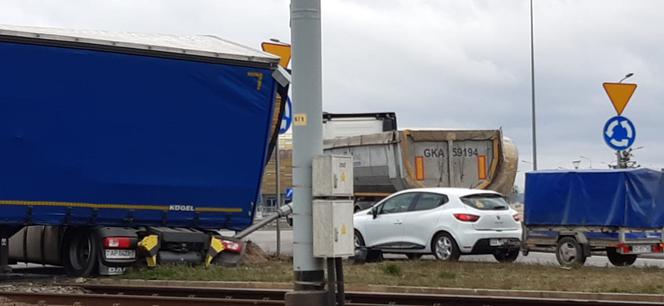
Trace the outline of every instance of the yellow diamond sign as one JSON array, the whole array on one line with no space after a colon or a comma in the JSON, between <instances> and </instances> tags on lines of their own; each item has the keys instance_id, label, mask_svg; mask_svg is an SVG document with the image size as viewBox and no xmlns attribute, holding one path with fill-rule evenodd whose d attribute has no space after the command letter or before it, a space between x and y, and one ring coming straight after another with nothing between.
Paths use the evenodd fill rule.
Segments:
<instances>
[{"instance_id":1,"label":"yellow diamond sign","mask_svg":"<svg viewBox=\"0 0 664 306\"><path fill-rule=\"evenodd\" d=\"M621 115L624 110L625 109L637 87L637 84L629 83L604 83L603 86L609 97L618 115Z\"/></svg>"}]
</instances>

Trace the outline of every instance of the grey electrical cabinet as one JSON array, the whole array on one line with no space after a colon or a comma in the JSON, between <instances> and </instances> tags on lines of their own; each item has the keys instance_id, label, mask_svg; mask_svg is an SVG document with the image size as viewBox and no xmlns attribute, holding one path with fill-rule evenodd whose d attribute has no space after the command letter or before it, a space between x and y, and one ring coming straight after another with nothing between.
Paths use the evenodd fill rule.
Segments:
<instances>
[{"instance_id":1,"label":"grey electrical cabinet","mask_svg":"<svg viewBox=\"0 0 664 306\"><path fill-rule=\"evenodd\" d=\"M313 227L314 231L313 244L314 256L327 258L346 257L354 256L354 238L353 215L353 200L314 200L313 205Z\"/></svg>"},{"instance_id":2,"label":"grey electrical cabinet","mask_svg":"<svg viewBox=\"0 0 664 306\"><path fill-rule=\"evenodd\" d=\"M353 197L353 160L351 155L321 155L314 158L312 166L312 192L314 197Z\"/></svg>"}]
</instances>

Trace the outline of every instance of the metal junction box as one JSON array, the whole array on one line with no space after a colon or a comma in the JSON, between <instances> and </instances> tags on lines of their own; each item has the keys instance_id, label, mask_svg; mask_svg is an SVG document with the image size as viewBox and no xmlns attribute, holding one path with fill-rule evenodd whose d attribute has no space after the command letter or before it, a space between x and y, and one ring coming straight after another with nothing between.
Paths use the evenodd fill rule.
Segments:
<instances>
[{"instance_id":1,"label":"metal junction box","mask_svg":"<svg viewBox=\"0 0 664 306\"><path fill-rule=\"evenodd\" d=\"M314 158L312 166L312 191L314 197L353 197L353 167L352 156L348 155L321 155Z\"/></svg>"},{"instance_id":2,"label":"metal junction box","mask_svg":"<svg viewBox=\"0 0 664 306\"><path fill-rule=\"evenodd\" d=\"M354 255L354 238L353 215L353 200L314 200L313 205L313 252L315 257L323 257L327 258L342 257L349 257Z\"/></svg>"}]
</instances>

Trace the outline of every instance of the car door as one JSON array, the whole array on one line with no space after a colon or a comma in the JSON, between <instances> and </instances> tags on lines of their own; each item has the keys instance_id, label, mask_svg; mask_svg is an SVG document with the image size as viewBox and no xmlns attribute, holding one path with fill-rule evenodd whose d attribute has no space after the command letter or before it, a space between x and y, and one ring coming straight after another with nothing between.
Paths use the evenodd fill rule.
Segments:
<instances>
[{"instance_id":1,"label":"car door","mask_svg":"<svg viewBox=\"0 0 664 306\"><path fill-rule=\"evenodd\" d=\"M439 221L441 213L441 207L449 201L446 195L434 193L420 193L420 194L407 213L404 214L402 220L405 232L404 235L404 240L412 249L423 249L427 247L430 242L429 239L433 230Z\"/></svg>"},{"instance_id":2,"label":"car door","mask_svg":"<svg viewBox=\"0 0 664 306\"><path fill-rule=\"evenodd\" d=\"M366 226L363 234L366 246L370 247L389 248L403 241L405 233L402 218L404 213L406 213L416 197L417 193L404 193L393 196L376 206L377 212L376 218L369 221Z\"/></svg>"}]
</instances>

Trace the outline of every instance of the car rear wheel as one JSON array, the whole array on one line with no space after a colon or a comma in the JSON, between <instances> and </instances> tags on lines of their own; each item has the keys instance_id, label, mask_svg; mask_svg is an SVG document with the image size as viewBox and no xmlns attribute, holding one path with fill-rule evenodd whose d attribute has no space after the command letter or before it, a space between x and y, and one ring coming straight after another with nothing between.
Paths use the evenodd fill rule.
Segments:
<instances>
[{"instance_id":1,"label":"car rear wheel","mask_svg":"<svg viewBox=\"0 0 664 306\"><path fill-rule=\"evenodd\" d=\"M499 262L504 263L511 263L515 261L518 258L519 254L519 250L517 249L515 250L502 250L498 251L493 254L494 258Z\"/></svg>"},{"instance_id":2,"label":"car rear wheel","mask_svg":"<svg viewBox=\"0 0 664 306\"><path fill-rule=\"evenodd\" d=\"M615 266L629 266L633 264L636 260L638 256L639 255L631 254L619 254L615 248L608 248L607 251L607 256L610 262Z\"/></svg>"},{"instance_id":3,"label":"car rear wheel","mask_svg":"<svg viewBox=\"0 0 664 306\"><path fill-rule=\"evenodd\" d=\"M456 241L452 238L450 234L446 233L438 233L434 238L432 244L432 248L434 256L439 260L444 261L457 261L461 254Z\"/></svg>"},{"instance_id":4,"label":"car rear wheel","mask_svg":"<svg viewBox=\"0 0 664 306\"><path fill-rule=\"evenodd\" d=\"M585 263L586 259L582 245L578 243L576 239L572 237L562 237L559 241L556 248L556 256L557 260L561 266L568 267L581 266Z\"/></svg>"}]
</instances>

